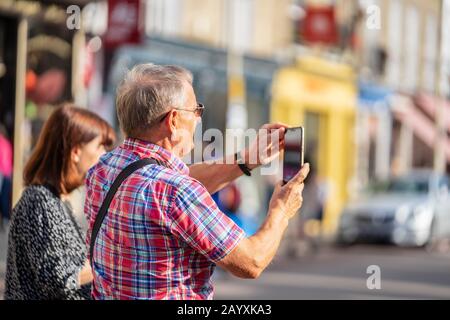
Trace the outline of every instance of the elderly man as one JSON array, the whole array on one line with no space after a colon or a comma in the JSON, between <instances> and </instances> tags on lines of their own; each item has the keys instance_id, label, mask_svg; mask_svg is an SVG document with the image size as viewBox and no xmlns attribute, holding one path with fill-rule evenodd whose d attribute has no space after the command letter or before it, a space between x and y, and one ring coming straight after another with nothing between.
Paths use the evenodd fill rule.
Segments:
<instances>
[{"instance_id":1,"label":"elderly man","mask_svg":"<svg viewBox=\"0 0 450 320\"><path fill-rule=\"evenodd\" d=\"M192 84L192 74L181 67L144 64L133 67L118 88L116 101L117 113L121 128L126 138L122 145L105 155L88 173L85 212L90 223L87 242L91 247L90 256L94 279L92 296L97 299L212 299L214 290L210 280L216 264L237 276L244 278L257 278L274 257L289 220L300 208L302 200L303 181L308 174L309 166L305 166L294 179L284 186L278 185L273 193L266 219L256 234L249 237L230 219L218 209L210 194L216 192L238 177L264 162L262 157L257 157L257 163L252 166L249 162L251 149L240 151L241 159L233 154L222 163L202 163L187 167L180 159L192 150L194 130L203 112L203 106L197 103ZM282 141L284 133L284 125L265 125L268 130L278 130ZM265 151L273 156L278 152L272 148L274 143L269 143ZM139 159L154 159L147 163L130 169L131 164L144 161ZM104 220L98 219L103 214Z\"/></svg>"}]
</instances>

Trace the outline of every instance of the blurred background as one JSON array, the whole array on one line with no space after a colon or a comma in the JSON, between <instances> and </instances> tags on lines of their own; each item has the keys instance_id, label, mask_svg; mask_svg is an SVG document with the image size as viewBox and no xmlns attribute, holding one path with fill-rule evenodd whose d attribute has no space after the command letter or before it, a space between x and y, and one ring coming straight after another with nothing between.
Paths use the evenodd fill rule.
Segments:
<instances>
[{"instance_id":1,"label":"blurred background","mask_svg":"<svg viewBox=\"0 0 450 320\"><path fill-rule=\"evenodd\" d=\"M276 259L257 281L241 281L218 272L216 276L216 298L314 299L417 298L450 298L450 58L450 0L107 0L1 0L0 5L0 191L1 206L0 257L0 298L3 290L10 209L21 195L23 167L50 112L60 103L68 100L97 113L119 130L114 108L115 88L127 70L137 63L176 64L192 70L197 99L207 106L201 129L258 128L264 123L278 121L305 128L305 159L313 167L305 187L302 212L291 222ZM256 173L237 182L214 196L221 209L250 234L254 233L264 218L273 187L280 175L267 176ZM372 265L380 266L381 289L370 290L367 286L367 268ZM82 211L84 190L73 192L73 203L81 224L86 226Z\"/></svg>"}]
</instances>

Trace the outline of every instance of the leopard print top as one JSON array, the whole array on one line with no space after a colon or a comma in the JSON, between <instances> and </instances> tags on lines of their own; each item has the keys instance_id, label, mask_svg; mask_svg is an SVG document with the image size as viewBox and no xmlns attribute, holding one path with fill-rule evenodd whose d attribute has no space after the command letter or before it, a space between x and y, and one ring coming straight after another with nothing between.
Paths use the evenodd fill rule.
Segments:
<instances>
[{"instance_id":1,"label":"leopard print top","mask_svg":"<svg viewBox=\"0 0 450 320\"><path fill-rule=\"evenodd\" d=\"M14 208L10 224L5 289L5 299L33 300L68 299L90 299L90 286L77 287L77 281L79 272L83 266L86 258L86 249L83 232L74 218L72 209L69 204L62 201L52 189L44 186L30 186L25 189L21 198Z\"/></svg>"}]
</instances>

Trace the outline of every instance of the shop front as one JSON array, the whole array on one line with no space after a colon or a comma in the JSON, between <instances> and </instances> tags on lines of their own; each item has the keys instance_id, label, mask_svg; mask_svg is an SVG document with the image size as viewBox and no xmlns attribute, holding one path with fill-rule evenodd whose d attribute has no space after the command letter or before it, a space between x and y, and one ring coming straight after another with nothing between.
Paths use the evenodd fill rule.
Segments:
<instances>
[{"instance_id":1,"label":"shop front","mask_svg":"<svg viewBox=\"0 0 450 320\"><path fill-rule=\"evenodd\" d=\"M43 123L56 105L74 98L74 91L77 80L76 65L79 53L76 44L83 30L68 28L66 23L68 16L66 9L70 2L61 1L19 1L5 1L0 4L0 124L13 145L14 151L12 204L14 205L19 198L22 191L23 166L36 141ZM70 1L71 4L82 8L88 1Z\"/></svg>"}]
</instances>

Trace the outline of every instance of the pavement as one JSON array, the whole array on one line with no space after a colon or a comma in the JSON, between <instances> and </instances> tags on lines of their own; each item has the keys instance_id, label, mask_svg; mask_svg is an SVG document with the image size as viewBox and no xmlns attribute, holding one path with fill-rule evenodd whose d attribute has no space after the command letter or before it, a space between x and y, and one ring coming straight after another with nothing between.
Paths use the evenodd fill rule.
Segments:
<instances>
[{"instance_id":1,"label":"pavement","mask_svg":"<svg viewBox=\"0 0 450 320\"><path fill-rule=\"evenodd\" d=\"M215 286L215 299L250 299L254 300L265 299L271 300L282 299L431 299L450 299L450 253L427 252L423 249L408 249L385 245L356 245L349 248L321 247L318 253L306 255L291 259L277 256L271 264L257 280L242 280L225 273L221 270L217 270L213 279ZM6 231L0 231L0 300L3 296L7 240ZM368 289L367 280L370 275L367 271L368 267L374 265L379 266L381 289Z\"/></svg>"},{"instance_id":2,"label":"pavement","mask_svg":"<svg viewBox=\"0 0 450 320\"><path fill-rule=\"evenodd\" d=\"M296 259L276 258L257 280L240 280L220 272L215 281L215 299L266 299L270 300L283 299L291 300L302 299L371 299L450 299L450 253L431 253L421 249L410 249L384 245L358 245L347 248L324 247L315 255L304 256ZM378 266L380 273L380 289L369 289L367 283L369 277L373 274L368 267L373 265Z\"/></svg>"}]
</instances>

